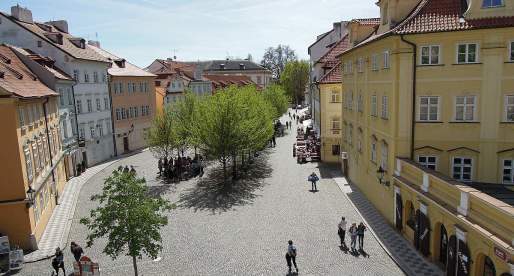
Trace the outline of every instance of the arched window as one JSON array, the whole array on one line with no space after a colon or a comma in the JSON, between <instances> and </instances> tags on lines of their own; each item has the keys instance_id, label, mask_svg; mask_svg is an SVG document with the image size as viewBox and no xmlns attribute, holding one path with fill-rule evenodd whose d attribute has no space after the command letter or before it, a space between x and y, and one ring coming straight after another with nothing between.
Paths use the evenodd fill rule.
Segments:
<instances>
[{"instance_id":1,"label":"arched window","mask_svg":"<svg viewBox=\"0 0 514 276\"><path fill-rule=\"evenodd\" d=\"M487 256L484 259L484 263L483 276L496 276L496 273L494 264L492 260Z\"/></svg>"}]
</instances>

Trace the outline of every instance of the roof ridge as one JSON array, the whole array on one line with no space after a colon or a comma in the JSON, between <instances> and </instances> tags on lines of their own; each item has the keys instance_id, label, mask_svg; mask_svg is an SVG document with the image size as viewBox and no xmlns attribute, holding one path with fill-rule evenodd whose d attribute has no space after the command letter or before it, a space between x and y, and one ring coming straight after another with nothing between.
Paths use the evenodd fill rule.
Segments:
<instances>
[{"instance_id":1,"label":"roof ridge","mask_svg":"<svg viewBox=\"0 0 514 276\"><path fill-rule=\"evenodd\" d=\"M413 20L427 5L432 0L421 0L421 1L415 9L413 9L409 15L396 26L392 29L388 31L393 32L395 33L401 28L405 26L405 25Z\"/></svg>"}]
</instances>

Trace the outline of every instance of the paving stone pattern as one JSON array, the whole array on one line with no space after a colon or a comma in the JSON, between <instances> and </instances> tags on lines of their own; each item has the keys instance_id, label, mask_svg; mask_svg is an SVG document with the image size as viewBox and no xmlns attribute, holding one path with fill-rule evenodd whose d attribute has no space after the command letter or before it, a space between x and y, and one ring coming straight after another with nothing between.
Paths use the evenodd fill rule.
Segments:
<instances>
[{"instance_id":1,"label":"paving stone pattern","mask_svg":"<svg viewBox=\"0 0 514 276\"><path fill-rule=\"evenodd\" d=\"M104 179L119 165L135 165L136 170L147 179L151 191L162 195L178 205L169 215L169 225L162 229L164 249L160 261L154 261L144 257L138 264L141 275L287 275L285 256L288 240L292 239L299 250L297 260L301 275L405 275L373 236L368 233L365 237L365 250L369 256L355 256L340 250L336 227L341 215L346 216L349 222L360 222L362 218L329 175L323 174L316 163L298 165L290 153L295 135L277 138L277 147L260 156L246 181L237 185L230 197L223 196L208 177L212 170L207 170L202 180L195 179L174 184L166 184L156 178L156 161L148 151L123 159L95 175L82 187L72 224L69 239L84 245L87 229L77 221L97 205L89 200L91 195L100 191ZM99 240L90 248L84 248L87 255L100 263L102 275L132 275L131 258L123 256L113 260L101 252L106 240ZM25 265L19 275L49 275L51 270L50 260ZM319 192L315 193L310 192L310 184L305 180L313 171L320 175ZM67 272L71 272L72 255L66 250L65 260Z\"/></svg>"}]
</instances>

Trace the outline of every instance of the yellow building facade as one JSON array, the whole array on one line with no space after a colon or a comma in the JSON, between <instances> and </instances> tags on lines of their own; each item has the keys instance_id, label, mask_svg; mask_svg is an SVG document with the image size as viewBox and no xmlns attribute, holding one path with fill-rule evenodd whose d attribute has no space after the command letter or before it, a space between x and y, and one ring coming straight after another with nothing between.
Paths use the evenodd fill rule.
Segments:
<instances>
[{"instance_id":1,"label":"yellow building facade","mask_svg":"<svg viewBox=\"0 0 514 276\"><path fill-rule=\"evenodd\" d=\"M7 70L0 70L0 113L3 135L0 136L0 142L2 146L3 157L0 161L0 223L0 232L8 237L11 245L17 245L24 249L37 249L37 244L41 237L58 199L63 190L66 183L66 178L61 145L59 127L58 94L43 85L17 57L9 47L0 45L0 55L2 64Z\"/></svg>"},{"instance_id":2,"label":"yellow building facade","mask_svg":"<svg viewBox=\"0 0 514 276\"><path fill-rule=\"evenodd\" d=\"M320 107L318 110L322 111L317 114L320 119L320 126L319 133L322 145L321 150L321 158L322 162L329 162L331 163L340 162L341 132L341 96L342 92L341 77L340 63L339 63L321 79L317 85L319 99Z\"/></svg>"},{"instance_id":3,"label":"yellow building facade","mask_svg":"<svg viewBox=\"0 0 514 276\"><path fill-rule=\"evenodd\" d=\"M495 275L513 272L513 237L514 209L510 200L514 178L514 80L512 76L514 72L514 13L508 4L497 6L482 6L493 2L449 0L394 1L381 0L377 4L381 9L381 23L370 33L354 22L349 25L352 48L340 55L343 69L342 137L343 171L350 181L356 184L389 222L396 225L398 217L411 218L408 223L404 218L396 228L428 258L437 263L450 275L486 275L494 267ZM455 236L453 243L458 244L470 259L453 267L448 258L448 241L445 254L440 253L441 225L445 225L446 237ZM418 234L429 240L420 241L415 232L422 226L426 228L428 235ZM457 211L464 201L468 206L465 216ZM494 18L493 9L499 14L508 13L510 17ZM403 183L402 179L404 167L411 170ZM498 187L498 196L489 191ZM403 208L398 216L397 205ZM465 262L469 267L458 268Z\"/></svg>"}]
</instances>

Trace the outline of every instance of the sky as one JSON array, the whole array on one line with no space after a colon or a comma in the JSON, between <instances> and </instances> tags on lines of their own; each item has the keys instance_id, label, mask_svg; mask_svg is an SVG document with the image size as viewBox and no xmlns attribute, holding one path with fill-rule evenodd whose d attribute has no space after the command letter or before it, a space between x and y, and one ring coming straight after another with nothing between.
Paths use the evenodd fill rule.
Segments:
<instances>
[{"instance_id":1,"label":"sky","mask_svg":"<svg viewBox=\"0 0 514 276\"><path fill-rule=\"evenodd\" d=\"M295 50L300 59L308 59L307 47L315 41L316 36L330 30L333 22L355 18L377 17L380 9L374 4L377 0L0 0L0 11L10 13L10 6L18 4L31 10L35 20L41 22L64 19L68 21L70 33L88 39L99 40L103 48L141 67L146 67L155 59L176 56L178 60L185 60L189 61L232 58L246 58L250 53L255 61L260 62L265 49L279 44L288 45Z\"/></svg>"}]
</instances>

